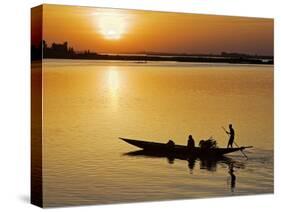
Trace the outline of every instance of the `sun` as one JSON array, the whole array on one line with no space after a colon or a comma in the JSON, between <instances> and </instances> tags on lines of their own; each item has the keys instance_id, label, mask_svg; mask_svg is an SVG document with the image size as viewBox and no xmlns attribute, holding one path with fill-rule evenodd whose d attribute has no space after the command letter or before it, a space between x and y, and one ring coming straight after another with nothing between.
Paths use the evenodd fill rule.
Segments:
<instances>
[{"instance_id":1,"label":"sun","mask_svg":"<svg viewBox=\"0 0 281 212\"><path fill-rule=\"evenodd\" d=\"M113 29L106 31L103 33L103 35L106 39L113 40L117 40L121 38L121 33Z\"/></svg>"},{"instance_id":2,"label":"sun","mask_svg":"<svg viewBox=\"0 0 281 212\"><path fill-rule=\"evenodd\" d=\"M117 10L106 10L100 9L93 14L95 23L98 29L98 33L105 39L110 40L118 40L122 38L127 33L129 26L129 19L127 14L123 12L124 13L122 13Z\"/></svg>"}]
</instances>

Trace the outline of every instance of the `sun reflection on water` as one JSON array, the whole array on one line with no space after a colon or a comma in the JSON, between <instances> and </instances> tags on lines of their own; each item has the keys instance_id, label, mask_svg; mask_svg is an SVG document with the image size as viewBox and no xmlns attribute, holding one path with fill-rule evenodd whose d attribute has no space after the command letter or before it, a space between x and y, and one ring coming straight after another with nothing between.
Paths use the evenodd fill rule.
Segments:
<instances>
[{"instance_id":1,"label":"sun reflection on water","mask_svg":"<svg viewBox=\"0 0 281 212\"><path fill-rule=\"evenodd\" d=\"M110 98L110 102L111 102L113 108L116 109L118 106L118 102L120 86L120 82L118 68L114 66L111 66L108 68L107 75L108 89Z\"/></svg>"}]
</instances>

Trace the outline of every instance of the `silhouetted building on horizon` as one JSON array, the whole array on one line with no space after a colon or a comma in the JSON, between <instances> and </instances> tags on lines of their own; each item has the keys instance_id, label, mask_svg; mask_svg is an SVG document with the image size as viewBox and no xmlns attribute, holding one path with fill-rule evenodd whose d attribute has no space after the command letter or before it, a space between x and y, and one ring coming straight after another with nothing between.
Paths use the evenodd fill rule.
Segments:
<instances>
[{"instance_id":1,"label":"silhouetted building on horizon","mask_svg":"<svg viewBox=\"0 0 281 212\"><path fill-rule=\"evenodd\" d=\"M59 43L52 43L51 47L48 47L47 43L44 40L43 42L43 58L70 58L74 57L76 53L72 47L68 47L68 42L65 42L61 44Z\"/></svg>"},{"instance_id":2,"label":"silhouetted building on horizon","mask_svg":"<svg viewBox=\"0 0 281 212\"><path fill-rule=\"evenodd\" d=\"M50 47L48 46L47 42L43 39L37 46L33 44L31 46L31 60L40 60L44 58L48 58L67 59L94 59L94 57L98 55L98 54L89 50L87 50L83 52L75 52L74 48L68 46L68 42L58 43L52 43Z\"/></svg>"}]
</instances>

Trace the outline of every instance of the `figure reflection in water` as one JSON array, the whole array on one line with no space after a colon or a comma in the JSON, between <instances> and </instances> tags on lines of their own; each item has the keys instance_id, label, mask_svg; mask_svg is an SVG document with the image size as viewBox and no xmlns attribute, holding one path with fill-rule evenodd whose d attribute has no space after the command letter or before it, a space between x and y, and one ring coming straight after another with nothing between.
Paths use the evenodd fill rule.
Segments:
<instances>
[{"instance_id":1,"label":"figure reflection in water","mask_svg":"<svg viewBox=\"0 0 281 212\"><path fill-rule=\"evenodd\" d=\"M234 192L236 183L236 176L234 174L234 168L233 163L230 163L228 167L229 167L229 171L228 172L230 176L230 184L231 192Z\"/></svg>"},{"instance_id":2,"label":"figure reflection in water","mask_svg":"<svg viewBox=\"0 0 281 212\"><path fill-rule=\"evenodd\" d=\"M170 156L167 157L168 163L170 164L174 164L175 158L176 157L174 157L170 155Z\"/></svg>"},{"instance_id":3,"label":"figure reflection in water","mask_svg":"<svg viewBox=\"0 0 281 212\"><path fill-rule=\"evenodd\" d=\"M195 166L195 160L196 162L195 158L191 158L193 157L189 158L188 157L187 161L190 174L193 174L193 170Z\"/></svg>"}]
</instances>

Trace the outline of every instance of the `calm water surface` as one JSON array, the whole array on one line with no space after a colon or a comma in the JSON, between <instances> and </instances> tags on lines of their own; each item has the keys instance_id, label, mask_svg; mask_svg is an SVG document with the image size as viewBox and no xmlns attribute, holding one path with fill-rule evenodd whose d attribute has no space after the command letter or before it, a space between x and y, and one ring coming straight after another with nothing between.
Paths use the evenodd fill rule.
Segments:
<instances>
[{"instance_id":1,"label":"calm water surface","mask_svg":"<svg viewBox=\"0 0 281 212\"><path fill-rule=\"evenodd\" d=\"M273 193L273 66L180 63L172 62L150 62L143 64L133 62L70 60L43 60L44 96L43 150L44 206L54 206L110 203L207 197ZM245 152L249 157L248 161L239 153L232 154L222 161L191 161L175 160L131 154L136 148L118 140L118 137L124 137L165 142L172 138L177 144L186 144L187 135L192 134L196 141L213 136L221 147L226 146L228 138L220 126L226 126L231 122L236 132L236 142L240 145L253 145L255 148Z\"/></svg>"}]
</instances>

